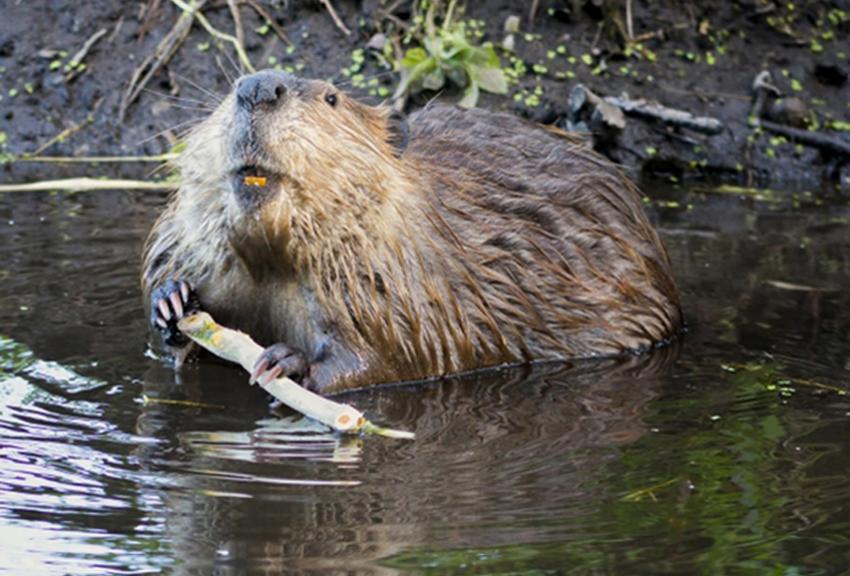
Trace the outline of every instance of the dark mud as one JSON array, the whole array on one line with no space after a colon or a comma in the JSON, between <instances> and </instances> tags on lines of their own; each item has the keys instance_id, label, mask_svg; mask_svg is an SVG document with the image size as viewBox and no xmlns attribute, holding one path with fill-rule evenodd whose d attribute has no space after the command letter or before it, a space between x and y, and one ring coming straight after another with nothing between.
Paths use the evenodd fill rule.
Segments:
<instances>
[{"instance_id":1,"label":"dark mud","mask_svg":"<svg viewBox=\"0 0 850 576\"><path fill-rule=\"evenodd\" d=\"M646 38L631 56L623 55L624 16L621 3L541 1L533 22L528 22L528 3L505 1L467 2L466 17L483 21L484 39L502 43L504 19L513 14L521 17L520 32L515 35L515 54L527 71L505 96L485 95L479 105L508 110L544 122L562 124L569 113L567 97L572 87L581 82L603 96L625 94L722 120L725 130L713 137L633 119L607 153L634 173L673 181L700 180L782 188L809 188L825 195L850 194L850 169L845 159L748 127L753 79L760 70L769 70L783 96L799 98L804 108L789 122L803 118L823 133L847 141L846 123L850 121L850 2L772 3L753 1L694 4L672 1L634 2L633 35ZM47 155L134 155L167 153L181 133L226 91L239 70L232 50L221 51L197 24L182 47L119 123L119 105L133 70L170 30L180 13L169 1L138 2L51 0L6 1L0 27L0 128L5 136L0 152L6 156L33 152L67 129L73 132L42 151ZM378 0L334 3L352 35L341 33L318 1L261 2L283 28L293 47L263 28L263 20L245 4L241 10L248 54L256 68L280 66L307 76L331 79L370 99L393 89L398 78L369 57L361 73L373 83L358 90L340 73L352 64L352 51L364 47L373 34L388 27ZM77 166L13 162L0 168L0 180L7 182L72 175L146 176L151 166ZM101 28L107 31L85 59L85 70L66 82L68 59ZM213 2L205 13L216 28L232 33L233 23L226 2ZM504 52L502 58L505 67L516 66Z\"/></svg>"}]
</instances>

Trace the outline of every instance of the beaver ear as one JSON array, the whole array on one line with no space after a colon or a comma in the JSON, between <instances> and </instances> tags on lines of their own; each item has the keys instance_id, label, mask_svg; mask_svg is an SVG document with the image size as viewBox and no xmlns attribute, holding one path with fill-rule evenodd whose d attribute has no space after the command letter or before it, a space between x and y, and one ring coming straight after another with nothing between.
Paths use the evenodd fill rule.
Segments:
<instances>
[{"instance_id":1,"label":"beaver ear","mask_svg":"<svg viewBox=\"0 0 850 576\"><path fill-rule=\"evenodd\" d=\"M386 125L388 135L387 140L388 144L393 148L397 157L401 157L407 146L409 139L409 129L407 119L405 114L399 111L393 110L387 118Z\"/></svg>"}]
</instances>

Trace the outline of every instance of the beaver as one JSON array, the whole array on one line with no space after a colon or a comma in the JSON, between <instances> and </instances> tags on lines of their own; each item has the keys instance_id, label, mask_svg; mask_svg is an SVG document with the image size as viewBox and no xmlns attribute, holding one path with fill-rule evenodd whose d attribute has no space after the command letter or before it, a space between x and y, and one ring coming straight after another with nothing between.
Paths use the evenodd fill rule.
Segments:
<instances>
[{"instance_id":1,"label":"beaver","mask_svg":"<svg viewBox=\"0 0 850 576\"><path fill-rule=\"evenodd\" d=\"M425 380L495 366L642 352L675 336L683 321L667 253L646 217L637 189L614 165L568 133L507 114L432 104L406 118L388 108L360 103L331 84L270 70L241 77L214 112L191 131L178 164L182 182L152 229L145 248L142 281L152 323L175 355L184 358L189 344L175 322L192 309L205 308L220 322L247 332L267 347L254 369L252 383L286 375L323 394L382 383Z\"/></svg>"}]
</instances>

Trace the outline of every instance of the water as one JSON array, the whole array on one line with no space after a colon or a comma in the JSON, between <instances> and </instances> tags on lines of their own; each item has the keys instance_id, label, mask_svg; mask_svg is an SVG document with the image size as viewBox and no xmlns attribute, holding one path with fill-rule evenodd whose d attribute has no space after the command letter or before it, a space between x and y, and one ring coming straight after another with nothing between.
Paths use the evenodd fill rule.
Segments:
<instances>
[{"instance_id":1,"label":"water","mask_svg":"<svg viewBox=\"0 0 850 576\"><path fill-rule=\"evenodd\" d=\"M147 334L136 277L142 240L164 198L153 194L111 192L0 197L0 574L248 574L285 573L444 574L846 574L850 551L850 396L850 228L850 208L823 205L802 194L796 202L758 202L694 193L674 206L651 208L671 252L692 328L682 344L636 360L541 367L424 386L375 390L344 397L384 425L416 431L415 442L338 437L291 415L273 416L261 390L247 387L244 373L221 365L194 366L178 377L146 354ZM189 400L192 404L170 404L143 399Z\"/></svg>"}]
</instances>

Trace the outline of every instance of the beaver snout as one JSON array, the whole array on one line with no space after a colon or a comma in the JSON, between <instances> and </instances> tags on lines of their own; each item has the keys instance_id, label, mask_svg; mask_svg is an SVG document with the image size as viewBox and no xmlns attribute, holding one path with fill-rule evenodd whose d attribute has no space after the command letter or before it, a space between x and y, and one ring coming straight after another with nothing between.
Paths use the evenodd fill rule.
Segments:
<instances>
[{"instance_id":1,"label":"beaver snout","mask_svg":"<svg viewBox=\"0 0 850 576\"><path fill-rule=\"evenodd\" d=\"M229 136L229 157L226 169L238 202L243 209L255 209L273 196L278 187L279 177L264 145L263 132L268 130L262 128L271 122L275 112L285 101L298 92L298 79L288 73L272 70L265 70L239 78L234 86L235 108Z\"/></svg>"},{"instance_id":2,"label":"beaver snout","mask_svg":"<svg viewBox=\"0 0 850 576\"><path fill-rule=\"evenodd\" d=\"M272 108L283 101L294 80L291 76L285 73L271 70L266 70L257 73L242 77L237 82L235 90L237 105L247 111L252 112L256 109L262 107Z\"/></svg>"}]
</instances>

